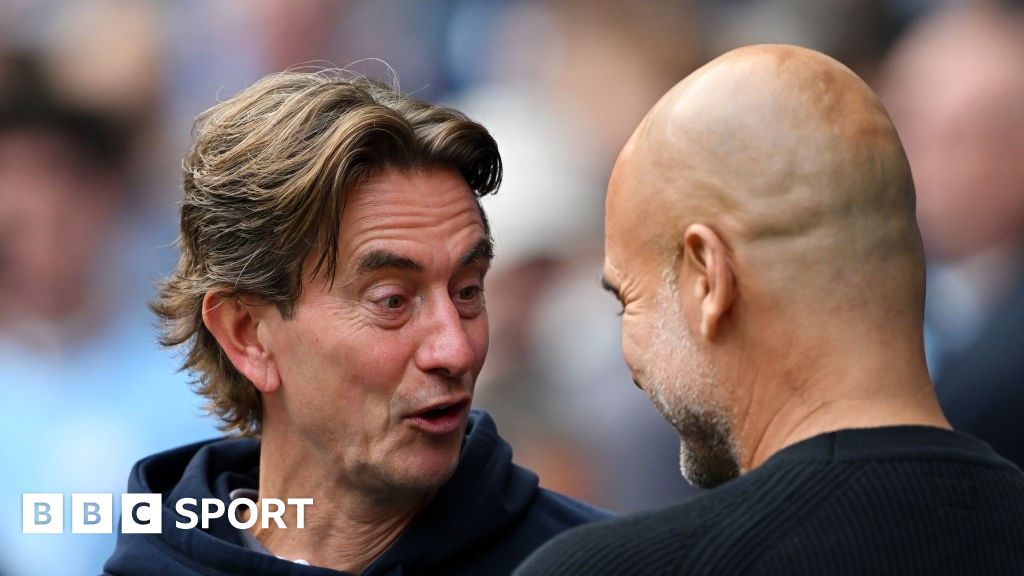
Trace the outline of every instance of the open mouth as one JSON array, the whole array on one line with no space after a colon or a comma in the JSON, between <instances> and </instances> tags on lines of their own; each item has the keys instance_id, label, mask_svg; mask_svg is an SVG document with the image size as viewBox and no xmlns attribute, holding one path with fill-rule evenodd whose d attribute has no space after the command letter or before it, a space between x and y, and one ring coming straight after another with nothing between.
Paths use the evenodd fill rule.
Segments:
<instances>
[{"instance_id":1,"label":"open mouth","mask_svg":"<svg viewBox=\"0 0 1024 576\"><path fill-rule=\"evenodd\" d=\"M409 419L413 425L425 432L433 434L442 434L451 432L459 428L469 407L469 400L441 404L413 415Z\"/></svg>"},{"instance_id":2,"label":"open mouth","mask_svg":"<svg viewBox=\"0 0 1024 576\"><path fill-rule=\"evenodd\" d=\"M422 414L421 416L428 419L433 419L442 418L449 414L456 411L461 410L461 403L451 404L443 405L427 411Z\"/></svg>"}]
</instances>

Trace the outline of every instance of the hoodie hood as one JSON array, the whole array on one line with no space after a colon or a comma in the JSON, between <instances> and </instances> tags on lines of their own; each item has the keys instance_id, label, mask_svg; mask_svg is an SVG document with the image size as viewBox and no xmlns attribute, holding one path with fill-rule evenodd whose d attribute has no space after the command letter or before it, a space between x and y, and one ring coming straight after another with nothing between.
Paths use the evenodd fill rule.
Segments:
<instances>
[{"instance_id":1,"label":"hoodie hood","mask_svg":"<svg viewBox=\"0 0 1024 576\"><path fill-rule=\"evenodd\" d=\"M207 576L232 574L314 576L338 575L343 573L328 569L301 565L243 547L239 532L229 522L226 516L212 520L208 528L178 529L174 523L190 520L176 512L175 505L181 498L216 498L228 505L231 491L240 488L258 489L259 441L246 438L228 438L189 445L149 457L133 466L127 492L162 494L162 534L119 534L117 547L105 566L106 574L121 576L168 574L201 574ZM431 572L430 567L443 565L507 535L533 505L539 491L537 475L512 463L512 448L499 437L493 420L484 411L472 410L459 463L453 476L443 485L428 506L399 539L361 574L368 576ZM584 522L568 520L568 524Z\"/></svg>"}]
</instances>

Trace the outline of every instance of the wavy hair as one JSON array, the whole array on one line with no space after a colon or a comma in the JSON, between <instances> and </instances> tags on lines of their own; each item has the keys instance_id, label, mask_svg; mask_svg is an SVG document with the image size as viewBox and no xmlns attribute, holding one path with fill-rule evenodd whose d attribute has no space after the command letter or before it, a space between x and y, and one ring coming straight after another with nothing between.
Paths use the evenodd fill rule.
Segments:
<instances>
[{"instance_id":1,"label":"wavy hair","mask_svg":"<svg viewBox=\"0 0 1024 576\"><path fill-rule=\"evenodd\" d=\"M195 122L192 144L184 160L184 198L180 211L180 259L175 273L161 285L151 308L161 321L161 344L168 347L185 346L183 369L192 372L194 389L208 400L208 410L222 420L222 430L257 436L261 430L262 404L259 392L231 363L202 319L202 303L206 292L227 287L233 294L255 297L275 304L285 318L290 318L302 287L303 262L315 257L313 272L333 279L337 265L340 220L346 192L385 168L410 169L445 167L457 170L478 197L497 191L503 173L496 142L484 127L457 111L411 98L379 82L332 69L313 72L286 72L269 75L232 98L205 111Z\"/></svg>"}]
</instances>

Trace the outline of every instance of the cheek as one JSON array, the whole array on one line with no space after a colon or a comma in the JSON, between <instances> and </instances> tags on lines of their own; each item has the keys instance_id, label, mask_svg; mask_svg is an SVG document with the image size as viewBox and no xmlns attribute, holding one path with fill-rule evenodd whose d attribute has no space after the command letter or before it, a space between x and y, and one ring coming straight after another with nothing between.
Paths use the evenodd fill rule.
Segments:
<instances>
[{"instance_id":1,"label":"cheek","mask_svg":"<svg viewBox=\"0 0 1024 576\"><path fill-rule=\"evenodd\" d=\"M400 329L391 331L371 329L351 339L348 360L341 368L349 375L350 386L356 388L356 393L367 395L390 395L403 379L404 373L409 369L415 350L415 336L409 331Z\"/></svg>"},{"instance_id":2,"label":"cheek","mask_svg":"<svg viewBox=\"0 0 1024 576\"><path fill-rule=\"evenodd\" d=\"M344 337L327 338L323 336L313 338L307 333L305 339L295 338L289 374L294 380L283 382L289 416L297 427L318 438L317 442L329 445L334 442L357 446L367 439L376 437L386 432L392 420L394 392L404 379L408 354L407 338L397 332L365 330L347 334L335 327L329 330L325 327L321 334L342 333Z\"/></svg>"},{"instance_id":3,"label":"cheek","mask_svg":"<svg viewBox=\"0 0 1024 576\"><path fill-rule=\"evenodd\" d=\"M467 339L475 357L476 361L476 368L475 373L479 373L485 361L489 347L489 324L486 310L477 317L468 321L464 327Z\"/></svg>"},{"instance_id":4,"label":"cheek","mask_svg":"<svg viewBox=\"0 0 1024 576\"><path fill-rule=\"evenodd\" d=\"M313 408L342 404L360 407L367 396L372 396L381 389L392 389L400 381L409 347L400 331L385 331L351 322L330 310L318 310L287 322L296 322L280 333L276 339L277 358L283 385L291 395L300 394L304 403Z\"/></svg>"},{"instance_id":5,"label":"cheek","mask_svg":"<svg viewBox=\"0 0 1024 576\"><path fill-rule=\"evenodd\" d=\"M642 373L645 356L643 351L647 349L648 343L647 339L642 336L647 333L640 324L639 320L635 317L624 315L622 322L622 351L626 363L634 377L638 377Z\"/></svg>"}]
</instances>

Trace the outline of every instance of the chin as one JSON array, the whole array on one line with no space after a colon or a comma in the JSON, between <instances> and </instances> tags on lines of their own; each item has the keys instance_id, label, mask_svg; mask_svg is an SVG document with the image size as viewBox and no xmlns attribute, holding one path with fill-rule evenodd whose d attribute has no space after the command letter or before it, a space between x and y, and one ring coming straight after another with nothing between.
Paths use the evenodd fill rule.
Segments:
<instances>
[{"instance_id":1,"label":"chin","mask_svg":"<svg viewBox=\"0 0 1024 576\"><path fill-rule=\"evenodd\" d=\"M408 454L398 463L402 470L396 470L393 476L395 484L406 490L421 492L432 492L438 489L452 477L459 463L461 442L453 446L426 446L418 445L411 449L416 453Z\"/></svg>"},{"instance_id":2,"label":"chin","mask_svg":"<svg viewBox=\"0 0 1024 576\"><path fill-rule=\"evenodd\" d=\"M739 476L740 472L739 461L728 427L712 419L704 419L694 413L684 419L684 425L680 435L680 467L683 477L693 485L703 489L715 488Z\"/></svg>"}]
</instances>

